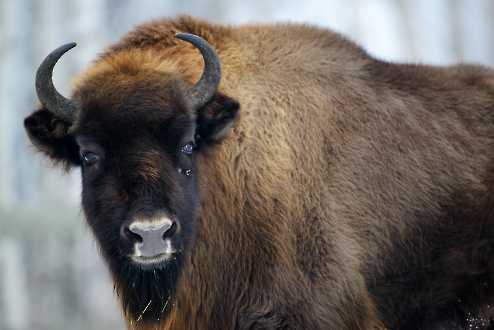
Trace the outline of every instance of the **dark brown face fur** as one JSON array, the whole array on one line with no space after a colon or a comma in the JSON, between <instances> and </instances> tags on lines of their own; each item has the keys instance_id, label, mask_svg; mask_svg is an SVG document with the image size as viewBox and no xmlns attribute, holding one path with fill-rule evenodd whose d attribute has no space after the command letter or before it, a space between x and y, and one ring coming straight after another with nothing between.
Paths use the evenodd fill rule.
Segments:
<instances>
[{"instance_id":1,"label":"dark brown face fur","mask_svg":"<svg viewBox=\"0 0 494 330\"><path fill-rule=\"evenodd\" d=\"M25 125L34 143L53 158L69 165L80 165L82 176L82 204L87 220L99 243L115 279L117 291L122 297L125 309L135 319L159 320L165 316L172 304L167 303L172 296L184 258L193 246L197 226L199 198L197 188L195 154L208 146L223 126L228 125L235 119L239 104L220 93L198 113L192 112L184 98L186 87L182 81L164 73L142 70L138 71L106 72L96 76L75 92L73 99L80 109L78 119L70 128L45 110L38 111L26 119ZM131 259L137 238L128 232L129 224L138 219L152 219L163 215L176 221L176 228L169 238L174 254L163 261L147 264L140 264ZM191 144L195 147L192 153L183 151L183 147Z\"/></svg>"}]
</instances>

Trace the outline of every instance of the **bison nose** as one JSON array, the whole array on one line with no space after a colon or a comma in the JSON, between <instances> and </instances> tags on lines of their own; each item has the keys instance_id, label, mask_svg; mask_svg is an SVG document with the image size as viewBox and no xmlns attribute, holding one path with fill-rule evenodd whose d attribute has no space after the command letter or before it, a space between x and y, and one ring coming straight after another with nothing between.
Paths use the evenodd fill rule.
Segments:
<instances>
[{"instance_id":1,"label":"bison nose","mask_svg":"<svg viewBox=\"0 0 494 330\"><path fill-rule=\"evenodd\" d=\"M135 257L154 257L165 253L169 253L170 245L168 238L170 238L175 234L177 227L177 222L166 217L157 219L153 219L152 221L145 221L141 220L133 221L129 226L124 229L124 236L132 242L134 243L135 249Z\"/></svg>"}]
</instances>

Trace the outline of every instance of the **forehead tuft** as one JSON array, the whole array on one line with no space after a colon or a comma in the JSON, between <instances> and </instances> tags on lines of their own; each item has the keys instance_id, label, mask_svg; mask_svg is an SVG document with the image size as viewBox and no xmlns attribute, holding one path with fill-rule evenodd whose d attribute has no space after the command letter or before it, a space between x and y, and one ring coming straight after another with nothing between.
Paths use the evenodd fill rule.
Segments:
<instances>
[{"instance_id":1,"label":"forehead tuft","mask_svg":"<svg viewBox=\"0 0 494 330\"><path fill-rule=\"evenodd\" d=\"M180 74L184 73L181 68L183 63L175 57L163 51L159 52L152 49L129 49L105 54L99 59L84 72L79 77L75 82L75 91L87 81L101 74L111 72L132 75L144 71L156 71Z\"/></svg>"}]
</instances>

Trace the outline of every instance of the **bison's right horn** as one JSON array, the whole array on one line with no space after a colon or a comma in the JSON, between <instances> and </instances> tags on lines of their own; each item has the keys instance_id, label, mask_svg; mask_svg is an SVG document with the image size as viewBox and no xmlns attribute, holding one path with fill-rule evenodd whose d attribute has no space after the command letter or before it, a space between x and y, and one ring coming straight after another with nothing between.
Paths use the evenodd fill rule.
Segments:
<instances>
[{"instance_id":1,"label":"bison's right horn","mask_svg":"<svg viewBox=\"0 0 494 330\"><path fill-rule=\"evenodd\" d=\"M53 51L43 60L38 69L36 75L36 90L39 100L43 106L57 117L71 123L76 109L72 101L61 95L55 88L52 80L53 68L63 54L77 45L73 42L61 46Z\"/></svg>"},{"instance_id":2,"label":"bison's right horn","mask_svg":"<svg viewBox=\"0 0 494 330\"><path fill-rule=\"evenodd\" d=\"M197 110L206 104L214 95L218 89L221 78L221 67L219 58L214 49L209 43L202 38L196 35L187 33L177 33L174 37L188 42L198 48L201 53L204 60L204 71L199 81L192 88L188 93L187 97L190 99L193 108Z\"/></svg>"}]
</instances>

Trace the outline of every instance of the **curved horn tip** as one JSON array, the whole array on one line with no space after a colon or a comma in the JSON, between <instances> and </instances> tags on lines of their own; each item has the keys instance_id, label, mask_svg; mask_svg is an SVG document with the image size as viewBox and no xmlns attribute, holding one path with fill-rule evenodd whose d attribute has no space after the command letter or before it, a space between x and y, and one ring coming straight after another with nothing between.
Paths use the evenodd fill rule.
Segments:
<instances>
[{"instance_id":1,"label":"curved horn tip","mask_svg":"<svg viewBox=\"0 0 494 330\"><path fill-rule=\"evenodd\" d=\"M175 34L175 38L176 38L184 40L190 39L195 37L198 38L198 36L190 33L180 32L176 33Z\"/></svg>"},{"instance_id":2,"label":"curved horn tip","mask_svg":"<svg viewBox=\"0 0 494 330\"><path fill-rule=\"evenodd\" d=\"M69 50L75 47L76 45L77 47L77 43L75 42L71 42L67 43L59 47L60 48L64 48L68 50Z\"/></svg>"},{"instance_id":3,"label":"curved horn tip","mask_svg":"<svg viewBox=\"0 0 494 330\"><path fill-rule=\"evenodd\" d=\"M210 46L208 42L203 38L197 35L191 33L181 32L180 32L175 34L175 38L188 42L192 44L197 47L199 43L200 44L205 43L209 46Z\"/></svg>"},{"instance_id":4,"label":"curved horn tip","mask_svg":"<svg viewBox=\"0 0 494 330\"><path fill-rule=\"evenodd\" d=\"M65 53L76 46L77 46L77 43L75 42L70 42L60 46L51 52L48 56L56 56L60 57Z\"/></svg>"}]
</instances>

